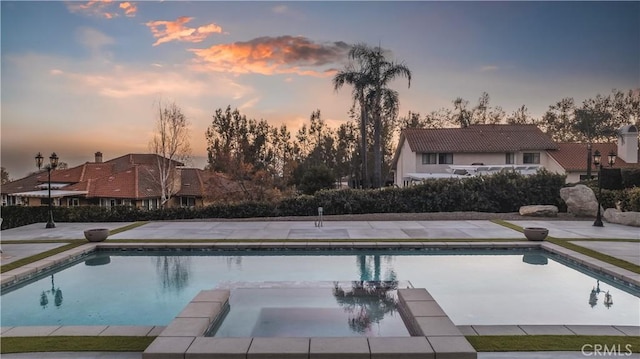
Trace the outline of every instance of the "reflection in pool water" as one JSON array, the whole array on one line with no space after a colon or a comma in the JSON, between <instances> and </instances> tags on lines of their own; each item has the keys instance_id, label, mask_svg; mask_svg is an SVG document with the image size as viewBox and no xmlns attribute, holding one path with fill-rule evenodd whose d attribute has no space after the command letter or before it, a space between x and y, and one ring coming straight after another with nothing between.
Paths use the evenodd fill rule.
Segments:
<instances>
[{"instance_id":1,"label":"reflection in pool water","mask_svg":"<svg viewBox=\"0 0 640 359\"><path fill-rule=\"evenodd\" d=\"M604 295L604 301L603 303L606 308L610 308L613 304L613 298L612 294L610 294L609 290L606 290L606 292L600 288L600 282L598 279L596 285L591 291L589 298L589 304L592 308L596 306L598 301L598 295L601 293L605 294Z\"/></svg>"},{"instance_id":2,"label":"reflection in pool water","mask_svg":"<svg viewBox=\"0 0 640 359\"><path fill-rule=\"evenodd\" d=\"M548 258L545 256L541 254L524 254L522 257L522 261L525 263L535 265L547 265L548 263Z\"/></svg>"},{"instance_id":3,"label":"reflection in pool water","mask_svg":"<svg viewBox=\"0 0 640 359\"><path fill-rule=\"evenodd\" d=\"M557 258L540 251L404 251L216 251L212 252L180 251L107 251L85 258L85 265L73 265L56 272L53 287L50 273L18 287L2 289L2 326L41 325L167 325L200 290L216 288L223 282L305 282L402 281L409 281L414 288L426 288L457 325L490 325L511 324L640 325L640 301L637 292L607 278L583 273L559 262ZM586 296L600 279L600 299L595 306L590 305ZM602 305L607 290L616 303L609 306ZM46 311L40 303L46 303ZM352 290L343 286L345 292Z\"/></svg>"},{"instance_id":4,"label":"reflection in pool water","mask_svg":"<svg viewBox=\"0 0 640 359\"><path fill-rule=\"evenodd\" d=\"M215 324L213 332L207 335L219 337L297 337L410 336L398 311L398 303L397 294L398 282L378 282L352 281L354 282L316 283L314 288L305 287L308 283L302 284L289 283L282 287L270 287L250 288L242 287L232 289L229 305L229 311L219 324Z\"/></svg>"},{"instance_id":5,"label":"reflection in pool water","mask_svg":"<svg viewBox=\"0 0 640 359\"><path fill-rule=\"evenodd\" d=\"M397 297L393 294L397 288L397 281L378 282L353 281L347 290L343 289L343 286L336 282L333 289L333 294L338 304L349 314L348 323L351 330L357 333L366 333L371 331L371 327L374 323L377 324L388 314L397 312Z\"/></svg>"},{"instance_id":6,"label":"reflection in pool water","mask_svg":"<svg viewBox=\"0 0 640 359\"><path fill-rule=\"evenodd\" d=\"M40 296L40 306L44 309L46 309L49 303L49 295L53 296L55 307L61 307L63 300L63 296L62 291L59 286L56 289L54 276L52 273L51 278L51 289L43 290Z\"/></svg>"}]
</instances>

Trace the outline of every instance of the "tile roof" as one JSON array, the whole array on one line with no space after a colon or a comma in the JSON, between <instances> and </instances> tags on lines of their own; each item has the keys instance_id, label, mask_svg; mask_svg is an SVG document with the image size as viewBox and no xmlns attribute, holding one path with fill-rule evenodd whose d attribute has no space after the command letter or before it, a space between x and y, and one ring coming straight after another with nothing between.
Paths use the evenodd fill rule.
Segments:
<instances>
[{"instance_id":1,"label":"tile roof","mask_svg":"<svg viewBox=\"0 0 640 359\"><path fill-rule=\"evenodd\" d=\"M180 188L176 194L178 196L202 196L204 192L204 187L203 180L201 174L204 170L193 168L184 168L180 170L181 175L180 184Z\"/></svg>"},{"instance_id":2,"label":"tile roof","mask_svg":"<svg viewBox=\"0 0 640 359\"><path fill-rule=\"evenodd\" d=\"M525 150L539 150L556 149L557 145L535 125L474 125L463 128L421 129L407 129L402 132L401 141L406 138L412 151L418 153L439 153L443 152L460 153L480 153L513 152Z\"/></svg>"},{"instance_id":3,"label":"tile roof","mask_svg":"<svg viewBox=\"0 0 640 359\"><path fill-rule=\"evenodd\" d=\"M155 154L129 154L119 157L115 158L105 162L104 163L113 165L115 167L114 171L119 172L125 170L131 166L135 164L150 165L157 165L157 163L159 156ZM176 166L183 166L184 164L175 160L174 162Z\"/></svg>"},{"instance_id":4,"label":"tile roof","mask_svg":"<svg viewBox=\"0 0 640 359\"><path fill-rule=\"evenodd\" d=\"M202 175L203 179L203 184L206 189L206 192L210 194L231 193L238 193L244 191L238 181L233 180L227 177L225 174L211 171L203 171Z\"/></svg>"},{"instance_id":5,"label":"tile roof","mask_svg":"<svg viewBox=\"0 0 640 359\"><path fill-rule=\"evenodd\" d=\"M155 197L160 197L160 192L159 187L154 182L147 166L141 165L133 165L127 169L110 175L78 183L68 187L75 189L83 189L88 191L87 198L120 198L137 199Z\"/></svg>"},{"instance_id":6,"label":"tile roof","mask_svg":"<svg viewBox=\"0 0 640 359\"><path fill-rule=\"evenodd\" d=\"M106 163L93 163L88 162L86 163L69 169L57 170L51 171L51 181L58 183L75 183L91 179L95 179L113 174L114 172L114 165ZM40 182L46 182L47 180L46 171L43 179L42 177Z\"/></svg>"},{"instance_id":7,"label":"tile roof","mask_svg":"<svg viewBox=\"0 0 640 359\"><path fill-rule=\"evenodd\" d=\"M135 198L135 186L133 186L135 175L133 170L128 170L98 178L80 182L67 187L64 189L71 189L84 190L88 191L86 197L89 198L101 197L112 198Z\"/></svg>"},{"instance_id":8,"label":"tile roof","mask_svg":"<svg viewBox=\"0 0 640 359\"><path fill-rule=\"evenodd\" d=\"M0 187L0 192L3 194L16 193L30 191L35 190L37 185L40 184L39 177L42 176L42 172L34 173L26 177L3 184ZM45 182L47 177L46 170L44 173Z\"/></svg>"},{"instance_id":9,"label":"tile roof","mask_svg":"<svg viewBox=\"0 0 640 359\"><path fill-rule=\"evenodd\" d=\"M89 162L72 168L51 171L51 183L68 183L69 185L62 187L65 191L87 191L86 198L118 198L135 199L156 198L162 195L158 184L154 179L158 156L154 154L130 154L105 162ZM177 195L203 196L204 192L203 171L199 169L178 169L182 174L182 181L183 185ZM1 186L2 194L26 192L37 190L36 186L48 181L47 171L41 171ZM179 162L174 161L175 165L183 165Z\"/></svg>"},{"instance_id":10,"label":"tile roof","mask_svg":"<svg viewBox=\"0 0 640 359\"><path fill-rule=\"evenodd\" d=\"M558 147L557 150L551 150L547 152L567 171L586 171L587 159L587 144L581 143L558 143ZM597 150L603 155L603 161L607 161L607 155L611 152L617 152L617 143L596 143L592 144L593 154ZM640 164L628 163L618 157L617 157L613 168L640 168ZM596 168L594 164L593 169Z\"/></svg>"}]
</instances>

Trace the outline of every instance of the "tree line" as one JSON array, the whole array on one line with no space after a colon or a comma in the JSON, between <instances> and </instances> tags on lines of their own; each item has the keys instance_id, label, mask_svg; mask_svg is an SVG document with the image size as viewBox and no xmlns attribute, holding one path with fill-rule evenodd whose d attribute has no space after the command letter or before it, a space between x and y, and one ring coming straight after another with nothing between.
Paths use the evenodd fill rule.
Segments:
<instances>
[{"instance_id":1,"label":"tree line","mask_svg":"<svg viewBox=\"0 0 640 359\"><path fill-rule=\"evenodd\" d=\"M372 122L366 122L365 131L362 131L362 113L357 101L349 113L350 119L336 128L328 127L319 109L312 112L307 122L293 134L285 125L275 126L264 120L249 119L237 110L230 107L216 110L206 134L208 159L208 169L223 173L239 183L243 189L242 199L265 200L290 192L293 186L304 193L312 194L320 188L332 188L337 180L343 180L353 187L363 186L368 181L362 181L363 175L373 173L375 146L381 144L381 173L388 174L398 135L405 128L418 128L463 127L478 124L535 124L558 142L615 141L618 129L629 122L639 125L640 114L638 97L633 91L625 92L615 90L608 96L597 95L594 99L586 99L579 108L572 98L566 98L549 106L549 110L540 118L531 117L524 105L508 116L500 107L490 107L488 93L483 93L475 106L469 107L468 102L459 98L453 101L452 109L440 109L424 116L411 111L405 116L384 115L380 117L380 139L375 141L376 131ZM369 172L362 171L362 164L366 157ZM363 141L366 147L366 155L362 155ZM375 183L373 174L367 183Z\"/></svg>"},{"instance_id":2,"label":"tree line","mask_svg":"<svg viewBox=\"0 0 640 359\"><path fill-rule=\"evenodd\" d=\"M549 106L548 110L539 118L533 117L524 104L509 115L499 106L491 106L489 93L483 92L474 107L469 107L469 102L459 97L452 102L454 108L442 108L423 116L418 113L410 112L399 120L399 128L425 128L466 127L470 125L485 124L532 124L536 125L556 142L614 142L621 127L628 124L640 125L640 89L635 89L624 91L614 89L608 96L597 94L595 98L586 99L580 105L571 97L564 98Z\"/></svg>"}]
</instances>

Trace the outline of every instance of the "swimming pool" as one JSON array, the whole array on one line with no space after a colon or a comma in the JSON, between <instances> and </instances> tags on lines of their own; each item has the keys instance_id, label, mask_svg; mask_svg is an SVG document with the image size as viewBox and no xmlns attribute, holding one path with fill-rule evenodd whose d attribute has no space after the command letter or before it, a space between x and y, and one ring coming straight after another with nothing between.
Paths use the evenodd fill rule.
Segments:
<instances>
[{"instance_id":1,"label":"swimming pool","mask_svg":"<svg viewBox=\"0 0 640 359\"><path fill-rule=\"evenodd\" d=\"M100 251L79 261L20 285L2 290L2 326L57 325L167 325L199 291L240 282L294 282L312 287L314 282L341 281L409 281L415 288L426 288L456 325L540 324L559 325L640 325L640 293L593 273L587 274L563 263L559 258L540 250L434 251L371 250L309 251L135 251ZM605 305L604 296L608 290L613 299L613 305Z\"/></svg>"}]
</instances>

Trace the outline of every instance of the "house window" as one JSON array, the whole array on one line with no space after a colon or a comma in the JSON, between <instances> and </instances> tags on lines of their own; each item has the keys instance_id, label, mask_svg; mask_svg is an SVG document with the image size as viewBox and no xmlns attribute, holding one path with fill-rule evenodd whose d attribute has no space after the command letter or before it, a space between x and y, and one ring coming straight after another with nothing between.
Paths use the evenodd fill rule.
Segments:
<instances>
[{"instance_id":1,"label":"house window","mask_svg":"<svg viewBox=\"0 0 640 359\"><path fill-rule=\"evenodd\" d=\"M437 164L437 154L435 153L423 153L422 156L422 164Z\"/></svg>"},{"instance_id":2,"label":"house window","mask_svg":"<svg viewBox=\"0 0 640 359\"><path fill-rule=\"evenodd\" d=\"M6 196L6 198L3 202L6 204L4 205L22 205L26 203L28 203L28 201L26 198L13 196Z\"/></svg>"},{"instance_id":3,"label":"house window","mask_svg":"<svg viewBox=\"0 0 640 359\"><path fill-rule=\"evenodd\" d=\"M422 156L422 164L453 164L453 153L423 153Z\"/></svg>"},{"instance_id":4,"label":"house window","mask_svg":"<svg viewBox=\"0 0 640 359\"><path fill-rule=\"evenodd\" d=\"M439 153L438 158L438 163L441 164L453 164L453 153Z\"/></svg>"},{"instance_id":5,"label":"house window","mask_svg":"<svg viewBox=\"0 0 640 359\"><path fill-rule=\"evenodd\" d=\"M79 198L75 198L71 197L73 198L67 198L67 205L68 207L79 206Z\"/></svg>"},{"instance_id":6,"label":"house window","mask_svg":"<svg viewBox=\"0 0 640 359\"><path fill-rule=\"evenodd\" d=\"M540 164L540 153L524 153L523 156L523 164Z\"/></svg>"},{"instance_id":7,"label":"house window","mask_svg":"<svg viewBox=\"0 0 640 359\"><path fill-rule=\"evenodd\" d=\"M195 207L195 197L181 197L181 207Z\"/></svg>"},{"instance_id":8,"label":"house window","mask_svg":"<svg viewBox=\"0 0 640 359\"><path fill-rule=\"evenodd\" d=\"M106 207L114 207L122 204L122 202L120 199L116 199L112 198L113 199L101 199L100 201L100 205Z\"/></svg>"},{"instance_id":9,"label":"house window","mask_svg":"<svg viewBox=\"0 0 640 359\"><path fill-rule=\"evenodd\" d=\"M505 164L515 164L515 153L506 153L505 160Z\"/></svg>"},{"instance_id":10,"label":"house window","mask_svg":"<svg viewBox=\"0 0 640 359\"><path fill-rule=\"evenodd\" d=\"M21 203L20 198L14 196L4 195L2 197L2 204L3 206L10 205L20 205Z\"/></svg>"},{"instance_id":11,"label":"house window","mask_svg":"<svg viewBox=\"0 0 640 359\"><path fill-rule=\"evenodd\" d=\"M153 209L157 209L159 206L158 199L147 199L143 201L143 208L150 210Z\"/></svg>"}]
</instances>

